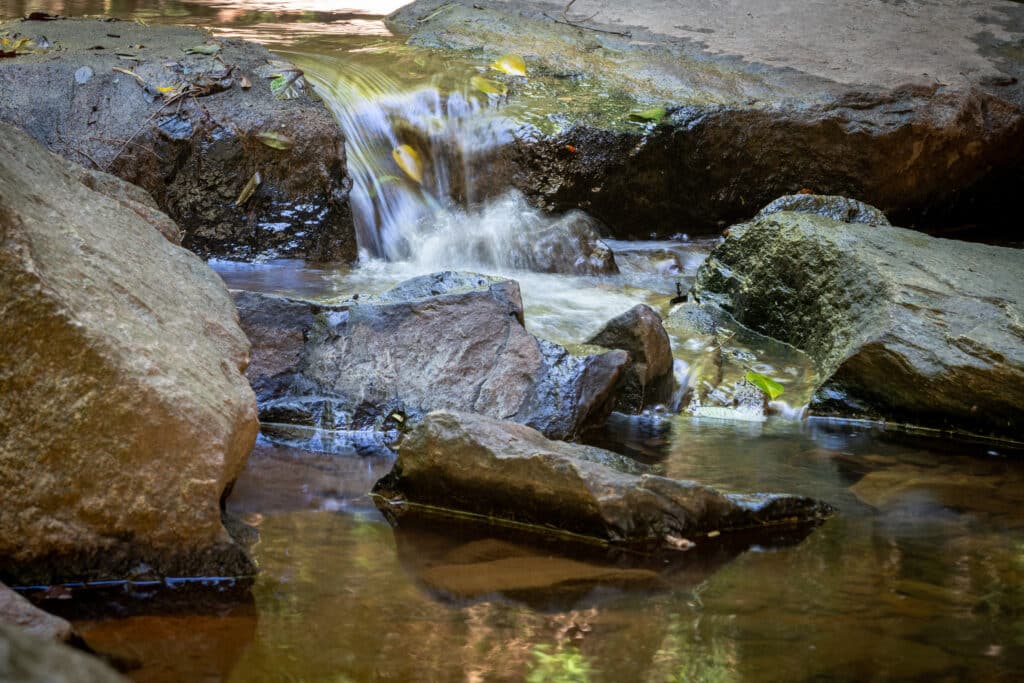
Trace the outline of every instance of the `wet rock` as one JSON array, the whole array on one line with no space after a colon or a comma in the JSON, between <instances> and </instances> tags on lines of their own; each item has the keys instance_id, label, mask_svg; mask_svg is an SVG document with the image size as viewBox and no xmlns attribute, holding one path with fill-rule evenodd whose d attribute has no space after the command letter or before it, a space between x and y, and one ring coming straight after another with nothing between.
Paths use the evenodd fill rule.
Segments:
<instances>
[{"instance_id":1,"label":"wet rock","mask_svg":"<svg viewBox=\"0 0 1024 683\"><path fill-rule=\"evenodd\" d=\"M64 19L47 23L46 34L55 47L46 54L26 55L0 62L0 119L21 127L54 152L94 169L108 171L149 191L159 207L185 229L183 245L201 255L246 258L261 256L303 257L315 260L353 260L357 253L348 200L350 182L346 174L343 137L330 112L304 88L295 99L280 100L270 90L269 72L289 66L268 67L268 60L279 62L264 47L238 40L212 40L208 34L186 27L146 26L132 22L115 22L116 32L109 21ZM221 49L213 56L184 51L209 42ZM274 148L260 141L265 133L277 134L286 141ZM188 86L190 94L175 100L174 91L160 93L159 88ZM257 172L260 180L250 196L235 204ZM19 22L0 25L0 30L25 30ZM135 62L118 58L118 51L136 56ZM243 90L237 81L247 77L253 87ZM113 69L130 70L136 77Z\"/></svg>"},{"instance_id":2,"label":"wet rock","mask_svg":"<svg viewBox=\"0 0 1024 683\"><path fill-rule=\"evenodd\" d=\"M281 395L297 368L305 346L305 333L312 328L315 314L319 312L319 307L303 302L238 290L232 292L242 328L252 345L250 363L245 373L259 401Z\"/></svg>"},{"instance_id":3,"label":"wet rock","mask_svg":"<svg viewBox=\"0 0 1024 683\"><path fill-rule=\"evenodd\" d=\"M0 336L0 489L5 493L0 512L0 578L13 583L51 583L67 580L140 576L235 575L252 571L250 560L223 527L219 500L243 467L258 430L253 394L243 375L250 345L238 325L232 301L219 277L194 255L172 244L134 210L83 183L73 164L44 150L25 134L0 122L0 308L4 322Z\"/></svg>"},{"instance_id":4,"label":"wet rock","mask_svg":"<svg viewBox=\"0 0 1024 683\"><path fill-rule=\"evenodd\" d=\"M525 256L523 267L536 272L588 275L614 274L618 272L613 253L601 239L588 217L575 211L553 225L537 232L522 234L520 238L519 252Z\"/></svg>"},{"instance_id":5,"label":"wet rock","mask_svg":"<svg viewBox=\"0 0 1024 683\"><path fill-rule=\"evenodd\" d=\"M828 506L807 498L767 494L746 495L722 493L693 482L673 480L647 474L626 473L617 469L625 458L597 448L546 440L540 433L526 426L468 413L436 412L427 415L403 440L393 472L379 482L374 490L392 500L400 500L403 504L386 508L400 515L412 503L554 529L629 545L661 545L670 536L692 539L746 529L819 520L830 511Z\"/></svg>"},{"instance_id":6,"label":"wet rock","mask_svg":"<svg viewBox=\"0 0 1024 683\"><path fill-rule=\"evenodd\" d=\"M646 406L664 402L670 397L673 387L673 360L669 337L657 313L647 305L640 304L611 320L586 343L613 349L620 349L629 353L630 361L623 373L616 391L616 411L637 414Z\"/></svg>"},{"instance_id":7,"label":"wet rock","mask_svg":"<svg viewBox=\"0 0 1024 683\"><path fill-rule=\"evenodd\" d=\"M840 222L890 226L889 222L883 213L874 207L857 200L841 196L829 196L810 194L785 195L771 202L757 213L757 218L785 211L814 214Z\"/></svg>"},{"instance_id":8,"label":"wet rock","mask_svg":"<svg viewBox=\"0 0 1024 683\"><path fill-rule=\"evenodd\" d=\"M389 17L388 27L414 45L480 54L482 65L504 52L524 55L530 76L513 84L511 98L521 94L548 102L547 121L519 137L496 168L545 210L583 209L603 222L617 238L667 237L684 226L689 234L708 234L747 217L776 197L809 188L821 194L859 197L908 225L916 222L934 229L947 221L996 222L1005 235L1016 235L1017 213L1011 193L988 193L989 187L1014 187L1021 177L1024 152L1024 91L1019 80L1024 68L1012 55L1024 34L1024 6L1004 3L997 14L986 3L946 1L913 8L887 3L871 9L853 0L823 4L814 10L759 0L740 15L734 3L685 4L652 2L634 5L592 0L586 10L590 32L557 22L566 3L555 0L486 2L455 0L438 12L441 0L417 0ZM666 116L658 121L630 121L631 110L665 108ZM870 25L872 30L847 31L837 43L835 26ZM884 57L897 42L902 50L898 63ZM980 203L989 204L989 214L979 221ZM974 216L949 210L973 206ZM950 46L937 55L934 45Z\"/></svg>"},{"instance_id":9,"label":"wet rock","mask_svg":"<svg viewBox=\"0 0 1024 683\"><path fill-rule=\"evenodd\" d=\"M556 438L572 438L591 425L600 424L612 407L613 391L627 357L623 351L576 357L560 346L534 338L523 326L523 307L517 282L468 273L444 272L410 279L378 297L326 305L252 293L236 293L242 325L254 343L254 361L249 370L265 417L336 429L393 429L434 409L458 409L524 422Z\"/></svg>"},{"instance_id":10,"label":"wet rock","mask_svg":"<svg viewBox=\"0 0 1024 683\"><path fill-rule=\"evenodd\" d=\"M728 239L716 249L700 272L694 291L701 301L718 304L743 324L807 352L817 367L821 380L811 407L813 412L894 420L919 425L1018 437L1024 420L1024 311L1024 251L932 238L900 228L841 223L816 215L782 212L731 228Z\"/></svg>"},{"instance_id":11,"label":"wet rock","mask_svg":"<svg viewBox=\"0 0 1024 683\"><path fill-rule=\"evenodd\" d=\"M71 640L75 634L70 623L66 620L48 613L36 607L28 600L6 586L0 583L0 624L17 627L30 635L52 641L67 642Z\"/></svg>"},{"instance_id":12,"label":"wet rock","mask_svg":"<svg viewBox=\"0 0 1024 683\"><path fill-rule=\"evenodd\" d=\"M48 639L26 633L11 626L0 624L0 679L8 683L128 683L128 679L124 678L103 662L63 644L55 643Z\"/></svg>"}]
</instances>

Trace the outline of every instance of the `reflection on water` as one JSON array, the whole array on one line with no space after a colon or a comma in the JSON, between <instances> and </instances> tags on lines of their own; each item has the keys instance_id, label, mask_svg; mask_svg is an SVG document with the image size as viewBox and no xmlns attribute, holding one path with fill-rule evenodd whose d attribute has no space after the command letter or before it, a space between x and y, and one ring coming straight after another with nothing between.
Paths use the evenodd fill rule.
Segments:
<instances>
[{"instance_id":1,"label":"reflection on water","mask_svg":"<svg viewBox=\"0 0 1024 683\"><path fill-rule=\"evenodd\" d=\"M187 680L278 681L698 681L926 680L1014 681L1024 663L1024 472L1010 458L1021 454L985 455L990 446L929 441L819 420L800 425L773 420L754 426L674 418L664 430L618 424L607 437L609 444L646 433L662 437L646 448L674 476L694 477L738 490L782 489L821 497L838 505L839 514L800 542L756 546L741 554L729 548L660 559L608 555L607 551L532 543L450 523L390 528L365 495L374 478L391 465L385 456L323 456L262 446L236 488L228 507L261 529L253 604L237 600L214 610L188 599L172 610L112 604L75 609L77 599L61 602L91 645L141 665L130 676L151 683Z\"/></svg>"}]
</instances>

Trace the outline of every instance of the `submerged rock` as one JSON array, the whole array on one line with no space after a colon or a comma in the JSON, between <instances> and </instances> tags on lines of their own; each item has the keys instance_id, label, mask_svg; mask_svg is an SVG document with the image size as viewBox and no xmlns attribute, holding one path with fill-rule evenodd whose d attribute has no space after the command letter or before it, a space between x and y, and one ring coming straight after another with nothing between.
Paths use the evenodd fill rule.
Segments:
<instances>
[{"instance_id":1,"label":"submerged rock","mask_svg":"<svg viewBox=\"0 0 1024 683\"><path fill-rule=\"evenodd\" d=\"M112 173L147 190L161 208L184 229L184 246L202 255L242 258L285 256L322 260L353 260L357 253L348 199L350 183L346 173L344 139L329 110L305 88L293 87L291 100L275 97L269 76L279 74L288 79L301 73L259 45L239 40L213 40L209 34L187 27L145 26L135 22L81 19L46 22L45 32L54 48L44 54L28 54L0 61L0 120L18 125L51 150L74 161ZM30 32L38 26L33 22L7 22L0 31ZM88 68L91 77L79 77ZM243 78L252 85L243 89Z\"/></svg>"},{"instance_id":2,"label":"submerged rock","mask_svg":"<svg viewBox=\"0 0 1024 683\"><path fill-rule=\"evenodd\" d=\"M783 211L731 228L728 239L716 249L701 270L693 291L702 302L717 303L743 324L809 353L823 379L813 401L811 412L894 420L919 425L986 433L1019 438L1024 420L1024 251L928 237L902 228L842 223L815 215Z\"/></svg>"},{"instance_id":3,"label":"submerged rock","mask_svg":"<svg viewBox=\"0 0 1024 683\"><path fill-rule=\"evenodd\" d=\"M31 635L11 626L0 623L0 679L7 683L129 683L127 679L99 660L65 645L37 636Z\"/></svg>"},{"instance_id":4,"label":"submerged rock","mask_svg":"<svg viewBox=\"0 0 1024 683\"><path fill-rule=\"evenodd\" d=\"M172 244L131 207L80 182L80 171L9 125L0 122L0 349L0 491L0 579L21 584L133 576L234 575L251 572L253 565L222 525L220 500L243 467L258 430L253 393L243 375L250 345L238 325L234 306L220 278L196 256ZM106 177L104 183L117 188L125 183Z\"/></svg>"},{"instance_id":5,"label":"submerged rock","mask_svg":"<svg viewBox=\"0 0 1024 683\"><path fill-rule=\"evenodd\" d=\"M809 188L822 194L856 196L904 219L978 223L979 204L989 202L1001 230L1013 235L1018 221L1012 192L991 193L989 187L1019 187L1024 155L1024 67L1017 57L1024 8L1018 4L946 1L912 7L889 3L868 7L855 0L836 0L813 10L760 0L739 17L735 3L643 3L638 5L592 0L579 14L591 15L584 30L560 21L566 4L558 0L455 1L417 0L389 16L388 27L414 45L480 55L481 65L506 52L524 56L530 77L511 82L511 99L524 94L547 118L509 147L498 172L547 210L583 209L606 224L619 239L670 235L684 227L689 234L708 234L747 217L776 197ZM845 31L837 43L836 26L871 25L871 30ZM898 42L901 60L887 57ZM974 215L949 210L972 206Z\"/></svg>"},{"instance_id":6,"label":"submerged rock","mask_svg":"<svg viewBox=\"0 0 1024 683\"><path fill-rule=\"evenodd\" d=\"M555 438L571 438L604 419L612 405L615 386L627 358L624 351L577 357L559 346L532 337L523 326L523 309L517 282L467 273L446 272L414 278L375 298L328 306L253 293L236 293L242 325L254 343L254 362L249 371L265 417L330 429L394 429L436 408L469 411L528 424Z\"/></svg>"},{"instance_id":7,"label":"submerged rock","mask_svg":"<svg viewBox=\"0 0 1024 683\"><path fill-rule=\"evenodd\" d=\"M616 411L638 414L644 407L666 401L670 398L673 387L673 360L669 337L657 313L647 305L640 304L611 320L586 343L613 349L620 349L629 353L630 361L623 373L616 391Z\"/></svg>"},{"instance_id":8,"label":"submerged rock","mask_svg":"<svg viewBox=\"0 0 1024 683\"><path fill-rule=\"evenodd\" d=\"M597 448L548 440L527 426L467 413L435 412L426 416L403 440L393 472L379 482L374 490L394 502L432 506L455 512L470 513L521 524L534 525L630 545L662 545L673 538L690 539L770 526L818 521L831 510L827 505L807 498L769 494L724 494L699 484L640 473L644 468L624 457ZM401 504L388 508L400 515L408 506Z\"/></svg>"}]
</instances>

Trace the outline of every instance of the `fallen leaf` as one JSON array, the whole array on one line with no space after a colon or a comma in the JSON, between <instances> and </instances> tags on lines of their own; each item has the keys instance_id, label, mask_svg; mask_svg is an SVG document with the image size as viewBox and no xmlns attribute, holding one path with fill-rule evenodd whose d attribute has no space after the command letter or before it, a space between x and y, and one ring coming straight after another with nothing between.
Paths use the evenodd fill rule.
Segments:
<instances>
[{"instance_id":1,"label":"fallen leaf","mask_svg":"<svg viewBox=\"0 0 1024 683\"><path fill-rule=\"evenodd\" d=\"M236 206L240 206L247 202L253 194L261 182L261 175L258 169L242 189L235 203Z\"/></svg>"},{"instance_id":2,"label":"fallen leaf","mask_svg":"<svg viewBox=\"0 0 1024 683\"><path fill-rule=\"evenodd\" d=\"M162 94L166 94L171 92L175 90L180 86L177 85L172 85L168 86L159 86L155 88L155 89Z\"/></svg>"},{"instance_id":3,"label":"fallen leaf","mask_svg":"<svg viewBox=\"0 0 1024 683\"><path fill-rule=\"evenodd\" d=\"M207 56L218 54L221 50L221 45L202 44L183 50L187 54L196 54L209 55Z\"/></svg>"},{"instance_id":4,"label":"fallen leaf","mask_svg":"<svg viewBox=\"0 0 1024 683\"><path fill-rule=\"evenodd\" d=\"M256 136L264 145L279 150L289 150L294 144L290 138L279 133L270 131L260 133Z\"/></svg>"},{"instance_id":5,"label":"fallen leaf","mask_svg":"<svg viewBox=\"0 0 1024 683\"><path fill-rule=\"evenodd\" d=\"M746 380L756 386L768 395L769 399L773 401L784 392L784 387L779 383L764 375L749 370L746 374Z\"/></svg>"},{"instance_id":6,"label":"fallen leaf","mask_svg":"<svg viewBox=\"0 0 1024 683\"><path fill-rule=\"evenodd\" d=\"M284 100L293 99L301 96L304 85L303 76L303 72L297 69L293 69L274 75L270 83L270 88L275 97Z\"/></svg>"},{"instance_id":7,"label":"fallen leaf","mask_svg":"<svg viewBox=\"0 0 1024 683\"><path fill-rule=\"evenodd\" d=\"M240 78L240 87L243 89L250 89L252 85L246 76L242 75Z\"/></svg>"},{"instance_id":8,"label":"fallen leaf","mask_svg":"<svg viewBox=\"0 0 1024 683\"><path fill-rule=\"evenodd\" d=\"M470 80L470 84L473 88L482 92L488 95L493 95L501 97L507 95L507 87L503 84L499 82L484 78L480 76L473 76Z\"/></svg>"},{"instance_id":9,"label":"fallen leaf","mask_svg":"<svg viewBox=\"0 0 1024 683\"><path fill-rule=\"evenodd\" d=\"M405 174L418 183L422 183L422 167L419 156L415 149L409 145L405 144L397 146L393 149L392 154L394 160L398 166Z\"/></svg>"},{"instance_id":10,"label":"fallen leaf","mask_svg":"<svg viewBox=\"0 0 1024 683\"><path fill-rule=\"evenodd\" d=\"M657 122L663 119L667 114L667 110L663 107L653 107L648 109L631 111L628 117L630 121L647 123L650 122Z\"/></svg>"},{"instance_id":11,"label":"fallen leaf","mask_svg":"<svg viewBox=\"0 0 1024 683\"><path fill-rule=\"evenodd\" d=\"M524 60L520 55L508 54L500 57L490 65L492 68L508 75L523 76L527 76L527 68Z\"/></svg>"},{"instance_id":12,"label":"fallen leaf","mask_svg":"<svg viewBox=\"0 0 1024 683\"><path fill-rule=\"evenodd\" d=\"M112 70L121 73L131 76L144 86L145 82L142 77L138 74L132 71L118 67L112 67Z\"/></svg>"}]
</instances>

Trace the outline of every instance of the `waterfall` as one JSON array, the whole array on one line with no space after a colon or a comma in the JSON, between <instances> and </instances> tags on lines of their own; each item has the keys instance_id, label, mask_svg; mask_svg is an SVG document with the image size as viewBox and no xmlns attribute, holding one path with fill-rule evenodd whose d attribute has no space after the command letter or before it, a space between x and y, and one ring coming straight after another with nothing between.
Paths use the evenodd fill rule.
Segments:
<instances>
[{"instance_id":1,"label":"waterfall","mask_svg":"<svg viewBox=\"0 0 1024 683\"><path fill-rule=\"evenodd\" d=\"M528 128L503 114L499 99L473 90L470 76L439 75L412 88L363 63L347 72L338 73L338 60L301 55L300 65L339 121L346 136L347 165L353 182L351 202L362 260L380 259L391 262L409 262L424 271L448 268L467 268L585 274L616 272L610 250L599 241L599 224L580 211L552 217L533 208L501 173L500 155ZM411 161L404 169L398 157Z\"/></svg>"}]
</instances>

